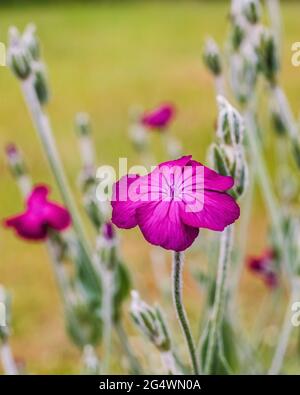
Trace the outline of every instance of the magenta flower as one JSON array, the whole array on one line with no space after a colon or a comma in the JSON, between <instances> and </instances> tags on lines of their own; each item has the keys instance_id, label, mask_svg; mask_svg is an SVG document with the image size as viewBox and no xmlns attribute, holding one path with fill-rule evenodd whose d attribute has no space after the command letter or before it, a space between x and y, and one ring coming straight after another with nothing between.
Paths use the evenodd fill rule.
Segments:
<instances>
[{"instance_id":1,"label":"magenta flower","mask_svg":"<svg viewBox=\"0 0 300 395\"><path fill-rule=\"evenodd\" d=\"M233 187L233 177L223 176L193 160L191 156L185 156L179 159L163 163L158 166L150 173L144 176L132 175L124 176L114 186L112 200L112 222L120 228L130 229L138 225L146 240L152 244L160 246L166 249L179 252L188 248L198 236L199 228L206 228L217 231L223 231L225 227L231 224L238 219L240 212L239 207L235 201L226 191Z\"/></svg>"},{"instance_id":2,"label":"magenta flower","mask_svg":"<svg viewBox=\"0 0 300 395\"><path fill-rule=\"evenodd\" d=\"M157 108L144 114L141 121L143 125L151 129L162 129L167 128L175 113L175 109L172 105L168 104L164 104Z\"/></svg>"},{"instance_id":3,"label":"magenta flower","mask_svg":"<svg viewBox=\"0 0 300 395\"><path fill-rule=\"evenodd\" d=\"M265 283L268 287L273 288L277 287L279 282L278 275L275 269L274 265L274 261L276 257L275 253L272 249L267 249L261 256L257 257L249 257L247 262L247 266L249 270L253 273L257 274Z\"/></svg>"},{"instance_id":4,"label":"magenta flower","mask_svg":"<svg viewBox=\"0 0 300 395\"><path fill-rule=\"evenodd\" d=\"M29 240L43 240L47 238L48 232L51 229L58 231L61 231L67 228L71 223L71 219L70 215L66 209L56 203L47 200L47 196L50 191L49 187L42 185L36 185L32 191L26 202L26 210L21 214L6 219L4 223L6 227L12 227L21 238Z\"/></svg>"}]
</instances>

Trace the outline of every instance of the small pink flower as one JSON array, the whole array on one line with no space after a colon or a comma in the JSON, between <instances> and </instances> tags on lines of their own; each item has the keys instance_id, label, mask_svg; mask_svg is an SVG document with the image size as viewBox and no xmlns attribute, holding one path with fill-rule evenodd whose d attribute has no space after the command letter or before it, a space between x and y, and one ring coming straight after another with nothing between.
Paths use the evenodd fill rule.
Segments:
<instances>
[{"instance_id":1,"label":"small pink flower","mask_svg":"<svg viewBox=\"0 0 300 395\"><path fill-rule=\"evenodd\" d=\"M143 125L151 129L162 129L167 128L175 114L175 107L169 104L164 104L157 108L144 114L141 121Z\"/></svg>"},{"instance_id":2,"label":"small pink flower","mask_svg":"<svg viewBox=\"0 0 300 395\"><path fill-rule=\"evenodd\" d=\"M257 257L249 257L247 262L247 266L250 271L258 275L265 283L268 287L273 288L277 288L279 280L278 279L278 275L275 269L274 264L275 254L273 250L267 249L261 256Z\"/></svg>"},{"instance_id":3,"label":"small pink flower","mask_svg":"<svg viewBox=\"0 0 300 395\"><path fill-rule=\"evenodd\" d=\"M43 240L47 238L48 230L52 229L57 231L61 231L67 228L71 223L71 219L70 215L66 209L56 203L47 200L47 196L50 191L49 187L42 185L36 185L26 201L26 210L21 214L6 219L4 223L6 227L12 227L21 238L29 240Z\"/></svg>"},{"instance_id":4,"label":"small pink flower","mask_svg":"<svg viewBox=\"0 0 300 395\"><path fill-rule=\"evenodd\" d=\"M185 156L179 159L162 163L146 176L130 175L122 177L114 186L112 200L112 222L120 228L132 228L138 225L146 240L152 244L157 245L169 250L182 251L188 248L198 236L199 228L206 228L217 231L223 231L225 227L231 224L238 219L240 212L239 207L235 201L226 191L233 187L233 177L223 176L193 160L191 156Z\"/></svg>"}]
</instances>

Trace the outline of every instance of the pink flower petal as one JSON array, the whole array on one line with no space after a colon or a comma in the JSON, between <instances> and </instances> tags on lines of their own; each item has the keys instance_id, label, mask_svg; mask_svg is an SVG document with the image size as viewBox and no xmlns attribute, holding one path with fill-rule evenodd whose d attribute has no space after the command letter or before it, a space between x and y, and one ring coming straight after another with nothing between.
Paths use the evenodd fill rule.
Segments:
<instances>
[{"instance_id":1,"label":"pink flower petal","mask_svg":"<svg viewBox=\"0 0 300 395\"><path fill-rule=\"evenodd\" d=\"M58 231L61 231L67 228L71 223L71 217L68 211L63 207L57 204L48 202L44 205L43 212L44 221L47 225L54 229Z\"/></svg>"},{"instance_id":2,"label":"pink flower petal","mask_svg":"<svg viewBox=\"0 0 300 395\"><path fill-rule=\"evenodd\" d=\"M152 244L157 245L169 250L179 251L183 251L190 246L198 235L199 229L194 228L187 226L181 221L180 214L180 207L181 203L175 202L151 202L140 207L135 211L139 226L146 240Z\"/></svg>"},{"instance_id":3,"label":"pink flower petal","mask_svg":"<svg viewBox=\"0 0 300 395\"><path fill-rule=\"evenodd\" d=\"M229 194L213 191L204 191L204 202L199 201L199 206L195 205L195 212L191 211L194 205L186 205L181 208L180 216L185 224L193 227L206 228L217 231L223 231L225 227L231 224L239 218L240 212L239 207L233 198ZM203 195L199 199L203 200Z\"/></svg>"},{"instance_id":4,"label":"pink flower petal","mask_svg":"<svg viewBox=\"0 0 300 395\"><path fill-rule=\"evenodd\" d=\"M131 186L134 190L135 182L137 181L139 182L140 177L137 175L130 175L122 177L118 182L116 182L113 187L113 191L111 203L113 209L112 214L112 222L120 228L130 229L137 225L136 212L137 207L142 203L139 201L135 201L131 193Z\"/></svg>"},{"instance_id":5,"label":"pink flower petal","mask_svg":"<svg viewBox=\"0 0 300 395\"><path fill-rule=\"evenodd\" d=\"M47 226L41 222L39 216L32 213L26 213L11 218L6 220L5 223L6 227L12 227L19 236L26 239L33 240L44 240L47 235Z\"/></svg>"}]
</instances>

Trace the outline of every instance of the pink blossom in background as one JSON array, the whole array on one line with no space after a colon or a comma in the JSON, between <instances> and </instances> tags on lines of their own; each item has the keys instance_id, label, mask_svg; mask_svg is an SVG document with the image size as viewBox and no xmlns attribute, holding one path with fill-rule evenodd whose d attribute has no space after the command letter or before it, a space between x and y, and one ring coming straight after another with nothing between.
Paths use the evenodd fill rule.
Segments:
<instances>
[{"instance_id":1,"label":"pink blossom in background","mask_svg":"<svg viewBox=\"0 0 300 395\"><path fill-rule=\"evenodd\" d=\"M127 229L138 226L148 242L162 247L169 250L182 251L188 248L198 236L199 228L206 228L217 231L223 231L225 227L231 224L239 218L240 210L234 198L225 192L233 187L234 181L232 177L221 175L196 161L192 160L192 156L185 156L177 160L165 162L156 167L152 172L145 176L129 175L123 177L113 186L112 207L112 221L117 227Z\"/></svg>"},{"instance_id":2,"label":"pink blossom in background","mask_svg":"<svg viewBox=\"0 0 300 395\"><path fill-rule=\"evenodd\" d=\"M6 227L14 228L16 232L21 238L31 240L42 240L46 239L49 230L52 229L58 231L62 231L68 227L71 223L71 218L69 212L62 206L54 202L49 201L47 197L50 191L50 187L43 185L36 185L33 189L26 201L26 210L20 214L6 219L4 223Z\"/></svg>"},{"instance_id":3,"label":"pink blossom in background","mask_svg":"<svg viewBox=\"0 0 300 395\"><path fill-rule=\"evenodd\" d=\"M273 288L277 288L279 280L278 279L278 275L275 270L274 264L275 254L273 250L267 249L261 256L255 257L249 257L247 262L247 266L249 270L253 273L257 274L265 283L268 287Z\"/></svg>"},{"instance_id":4,"label":"pink blossom in background","mask_svg":"<svg viewBox=\"0 0 300 395\"><path fill-rule=\"evenodd\" d=\"M175 114L175 109L173 105L169 104L164 104L153 110L145 113L143 116L141 121L143 125L151 129L164 129L168 127Z\"/></svg>"}]
</instances>

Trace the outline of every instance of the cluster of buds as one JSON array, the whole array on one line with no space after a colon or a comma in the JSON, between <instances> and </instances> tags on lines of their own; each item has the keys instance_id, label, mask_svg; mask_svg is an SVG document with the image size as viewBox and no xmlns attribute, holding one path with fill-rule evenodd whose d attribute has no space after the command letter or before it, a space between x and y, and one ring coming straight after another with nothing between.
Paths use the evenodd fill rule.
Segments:
<instances>
[{"instance_id":1,"label":"cluster of buds","mask_svg":"<svg viewBox=\"0 0 300 395\"><path fill-rule=\"evenodd\" d=\"M245 157L243 144L244 132L244 124L242 118L236 109L232 107L230 103L223 96L218 96L219 112L217 134L217 140L211 147L211 155L214 167L221 175L228 175L234 178L235 182L234 187L232 191L236 198L241 197L247 187L248 175L248 170Z\"/></svg>"},{"instance_id":2,"label":"cluster of buds","mask_svg":"<svg viewBox=\"0 0 300 395\"><path fill-rule=\"evenodd\" d=\"M137 291L132 291L131 294L132 298L131 309L131 315L135 323L138 328L158 350L162 352L166 352L171 350L171 342L167 327L160 310L158 307L151 307L141 299Z\"/></svg>"},{"instance_id":3,"label":"cluster of buds","mask_svg":"<svg viewBox=\"0 0 300 395\"><path fill-rule=\"evenodd\" d=\"M39 42L36 33L36 29L34 25L30 24L26 28L22 36L15 27L11 27L9 33L8 64L14 73L19 79L24 80L31 78L34 86L37 97L41 105L43 105L47 103L49 99L49 91L46 72L44 64L41 60L41 54Z\"/></svg>"}]
</instances>

